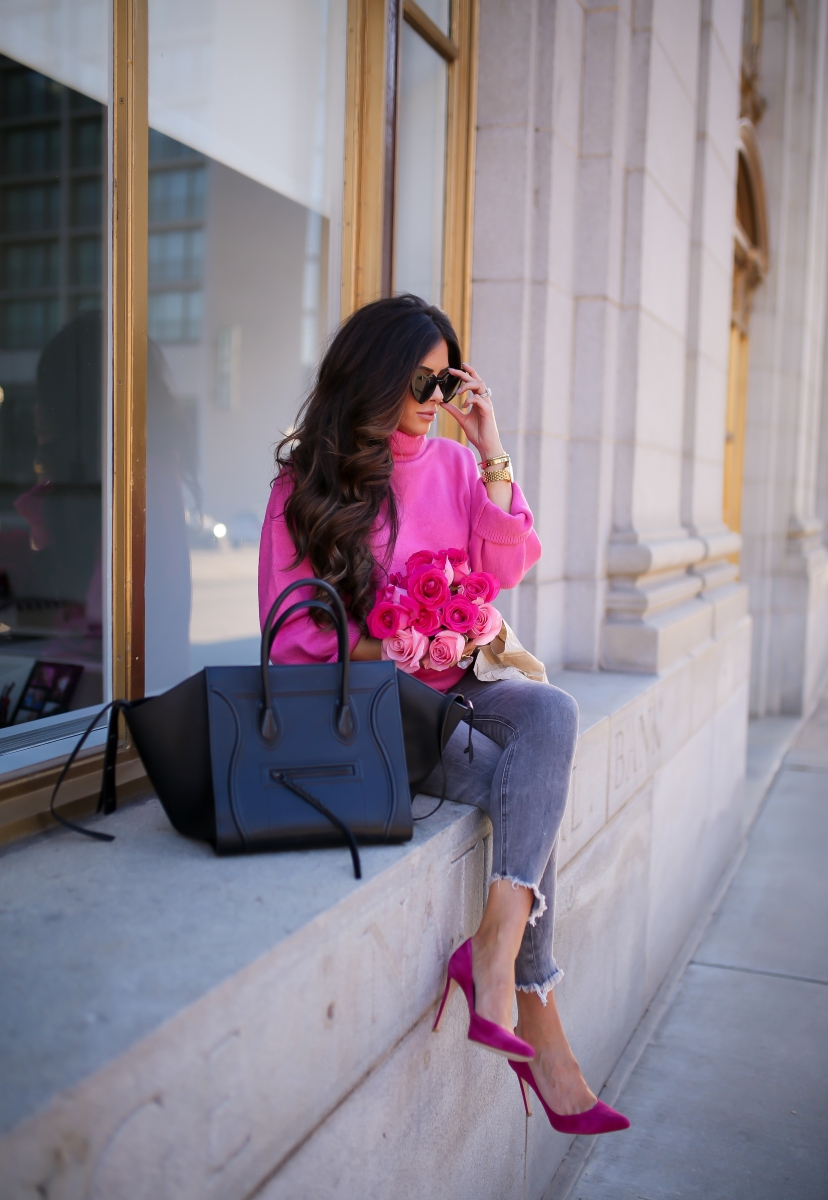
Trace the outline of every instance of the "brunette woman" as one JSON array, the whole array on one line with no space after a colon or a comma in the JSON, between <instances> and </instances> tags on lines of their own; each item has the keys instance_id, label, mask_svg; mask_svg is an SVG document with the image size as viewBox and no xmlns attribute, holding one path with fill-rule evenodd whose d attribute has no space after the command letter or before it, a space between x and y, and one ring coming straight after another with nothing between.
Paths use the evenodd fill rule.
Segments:
<instances>
[{"instance_id":1,"label":"brunette woman","mask_svg":"<svg viewBox=\"0 0 828 1200\"><path fill-rule=\"evenodd\" d=\"M517 585L542 554L530 511L512 473L499 436L490 391L472 366L462 363L456 334L444 313L411 295L369 303L348 319L331 342L294 432L277 448L278 467L263 528L258 572L261 620L281 590L292 581L314 574L337 588L349 614L351 656L358 661L381 658L382 642L367 635L366 619L378 590L418 550L458 549L467 553L472 569L492 572L506 589ZM493 825L493 873L480 929L449 959L447 993L458 984L468 998L471 1040L508 1057L528 1101L528 1088L535 1089L553 1126L563 1132L589 1134L627 1128L628 1120L599 1102L586 1083L565 1037L552 990L563 975L552 953L557 839L566 802L577 733L577 704L565 691L528 680L481 682L462 664L444 670L420 669L416 676L437 689L463 692L474 704L474 760L470 766L459 729L444 755L449 798L485 810ZM298 614L279 635L280 662L310 663L336 661L335 633L306 614ZM479 466L471 450L454 440L428 437L443 404L481 456ZM439 767L422 789L439 796L443 781ZM513 1003L517 989L518 1025L512 1032Z\"/></svg>"}]
</instances>

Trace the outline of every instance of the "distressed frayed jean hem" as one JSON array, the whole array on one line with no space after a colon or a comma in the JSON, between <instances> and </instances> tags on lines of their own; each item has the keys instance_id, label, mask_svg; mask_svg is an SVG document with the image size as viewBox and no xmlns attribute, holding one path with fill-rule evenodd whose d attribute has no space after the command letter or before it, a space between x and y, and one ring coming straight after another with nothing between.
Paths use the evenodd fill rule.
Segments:
<instances>
[{"instance_id":1,"label":"distressed frayed jean hem","mask_svg":"<svg viewBox=\"0 0 828 1200\"><path fill-rule=\"evenodd\" d=\"M546 899L537 886L515 877L509 875L494 873L491 877L491 883L502 880L510 883L514 891L520 886L532 892L534 897L533 905L528 918L528 924L533 927L539 919L547 911L547 903Z\"/></svg>"},{"instance_id":2,"label":"distressed frayed jean hem","mask_svg":"<svg viewBox=\"0 0 828 1200\"><path fill-rule=\"evenodd\" d=\"M542 984L533 983L527 984L516 984L516 991L527 993L535 993L539 996L542 1006L546 1008L548 994L564 978L564 972L561 968L556 966L552 975Z\"/></svg>"}]
</instances>

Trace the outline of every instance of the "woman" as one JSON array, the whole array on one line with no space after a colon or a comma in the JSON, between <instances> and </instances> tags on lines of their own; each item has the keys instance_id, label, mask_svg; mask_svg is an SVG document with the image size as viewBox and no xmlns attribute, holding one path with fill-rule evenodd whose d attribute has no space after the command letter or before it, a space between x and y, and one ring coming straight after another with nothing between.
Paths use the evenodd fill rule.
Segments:
<instances>
[{"instance_id":1,"label":"woman","mask_svg":"<svg viewBox=\"0 0 828 1200\"><path fill-rule=\"evenodd\" d=\"M382 657L382 642L367 635L366 619L378 590L418 550L451 547L467 552L473 570L491 571L506 588L515 586L541 555L530 511L505 462L489 389L474 369L461 362L457 338L445 314L410 295L368 304L348 319L332 341L294 432L277 448L278 467L262 532L259 572L260 613L263 622L278 593L292 581L315 574L337 588L349 613L351 655L358 662ZM527 681L482 682L460 664L442 671L421 668L416 675L438 690L461 690L475 705L474 760L470 766L459 729L444 753L448 796L486 811L493 824L493 875L480 928L449 960L447 986L462 986L470 1009L470 1039L509 1058L528 1102L527 1087L535 1088L554 1127L566 1133L595 1133L628 1127L628 1120L595 1100L565 1037L551 990L563 975L552 956L557 836L565 808L577 733L577 705L558 688ZM336 660L335 632L307 614L298 614L279 634L278 661L304 663ZM471 450L454 440L427 437L441 406L456 394L463 407L446 407L481 456L482 478ZM440 795L443 780L439 767L422 790ZM512 1012L517 988L518 1026L512 1034Z\"/></svg>"}]
</instances>

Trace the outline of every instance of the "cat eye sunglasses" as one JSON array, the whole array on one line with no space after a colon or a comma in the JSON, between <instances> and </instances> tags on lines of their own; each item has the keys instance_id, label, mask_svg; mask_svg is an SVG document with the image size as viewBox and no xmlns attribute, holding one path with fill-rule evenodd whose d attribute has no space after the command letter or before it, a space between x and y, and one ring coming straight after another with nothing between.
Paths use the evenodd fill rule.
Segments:
<instances>
[{"instance_id":1,"label":"cat eye sunglasses","mask_svg":"<svg viewBox=\"0 0 828 1200\"><path fill-rule=\"evenodd\" d=\"M425 403L431 399L438 385L442 394L442 404L447 404L452 400L463 381L460 377L451 374L448 368L438 376L421 367L416 370L411 381L411 390L417 402L421 404Z\"/></svg>"}]
</instances>

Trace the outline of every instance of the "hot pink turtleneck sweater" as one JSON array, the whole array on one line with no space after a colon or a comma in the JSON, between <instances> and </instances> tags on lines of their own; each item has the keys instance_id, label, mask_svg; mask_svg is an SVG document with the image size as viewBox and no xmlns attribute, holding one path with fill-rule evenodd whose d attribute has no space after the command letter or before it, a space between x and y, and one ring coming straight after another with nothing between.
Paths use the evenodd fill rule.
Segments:
<instances>
[{"instance_id":1,"label":"hot pink turtleneck sweater","mask_svg":"<svg viewBox=\"0 0 828 1200\"><path fill-rule=\"evenodd\" d=\"M414 437L398 431L391 438L394 465L392 483L398 502L400 529L394 551L387 560L382 531L371 541L383 584L387 575L404 570L405 561L417 551L456 548L467 552L473 570L484 570L496 575L504 589L514 587L541 556L541 546L533 527L533 517L518 486L514 483L511 511L507 514L490 501L471 450L456 441L445 438ZM307 560L292 568L295 551L282 514L291 486L289 477L284 473L274 482L262 530L259 563L259 603L261 624L281 590L295 580L313 575ZM335 632L321 629L305 614L299 613L281 629L274 647L273 661L289 663L331 662L337 659ZM466 672L457 667L441 672L421 669L416 676L442 692L455 687ZM361 635L357 623L349 621L350 646L352 650ZM310 594L310 589L300 589L291 596L291 603Z\"/></svg>"}]
</instances>

